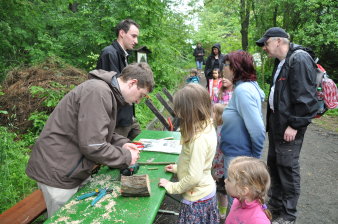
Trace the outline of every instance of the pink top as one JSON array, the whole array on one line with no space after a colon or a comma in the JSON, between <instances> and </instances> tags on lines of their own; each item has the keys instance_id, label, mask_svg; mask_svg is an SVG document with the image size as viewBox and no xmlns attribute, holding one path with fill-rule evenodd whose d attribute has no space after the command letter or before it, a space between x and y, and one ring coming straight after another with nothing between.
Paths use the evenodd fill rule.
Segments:
<instances>
[{"instance_id":1,"label":"pink top","mask_svg":"<svg viewBox=\"0 0 338 224\"><path fill-rule=\"evenodd\" d=\"M268 218L264 212L264 211L261 204L256 200L252 202L246 202L246 201L242 203L236 198L235 198L231 207L230 213L226 219L225 224L271 224L270 220Z\"/></svg>"}]
</instances>

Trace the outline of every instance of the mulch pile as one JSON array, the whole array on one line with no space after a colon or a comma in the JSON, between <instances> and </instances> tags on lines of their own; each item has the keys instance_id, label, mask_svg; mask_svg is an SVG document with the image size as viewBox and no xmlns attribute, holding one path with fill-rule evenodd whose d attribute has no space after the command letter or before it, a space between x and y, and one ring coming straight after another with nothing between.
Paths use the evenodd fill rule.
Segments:
<instances>
[{"instance_id":1,"label":"mulch pile","mask_svg":"<svg viewBox=\"0 0 338 224\"><path fill-rule=\"evenodd\" d=\"M5 95L0 96L0 110L8 111L8 114L0 114L0 125L13 128L20 133L24 133L32 126L32 122L28 120L28 118L32 112L36 111L40 112L43 111L47 111L48 115L55 108L49 108L41 104L45 100L31 95L30 90L30 86L39 86L45 88L45 89L54 88L51 83L56 82L69 87L72 85L78 85L87 79L88 73L80 70L68 65L63 64L55 60L48 60L40 65L23 69L16 69L12 71L7 75L6 79L2 84L2 91Z\"/></svg>"}]
</instances>

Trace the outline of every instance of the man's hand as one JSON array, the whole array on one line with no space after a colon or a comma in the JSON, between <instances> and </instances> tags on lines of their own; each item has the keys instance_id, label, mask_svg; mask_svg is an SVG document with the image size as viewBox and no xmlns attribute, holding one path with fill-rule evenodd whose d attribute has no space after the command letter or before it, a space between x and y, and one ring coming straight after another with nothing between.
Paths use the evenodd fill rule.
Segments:
<instances>
[{"instance_id":1,"label":"man's hand","mask_svg":"<svg viewBox=\"0 0 338 224\"><path fill-rule=\"evenodd\" d=\"M165 187L170 181L166 179L162 178L161 177L159 184L158 185L162 187Z\"/></svg>"},{"instance_id":2,"label":"man's hand","mask_svg":"<svg viewBox=\"0 0 338 224\"><path fill-rule=\"evenodd\" d=\"M290 142L295 140L295 137L297 133L297 130L292 128L293 127L288 126L285 131L284 135L284 139L286 142Z\"/></svg>"},{"instance_id":3,"label":"man's hand","mask_svg":"<svg viewBox=\"0 0 338 224\"><path fill-rule=\"evenodd\" d=\"M126 143L121 147L124 149L126 149L130 151L131 152L131 156L132 158L130 166L135 164L138 159L140 158L139 153L140 153L136 145L132 143Z\"/></svg>"},{"instance_id":4,"label":"man's hand","mask_svg":"<svg viewBox=\"0 0 338 224\"><path fill-rule=\"evenodd\" d=\"M167 165L165 168L165 171L173 173L173 164L169 164L171 165Z\"/></svg>"}]
</instances>

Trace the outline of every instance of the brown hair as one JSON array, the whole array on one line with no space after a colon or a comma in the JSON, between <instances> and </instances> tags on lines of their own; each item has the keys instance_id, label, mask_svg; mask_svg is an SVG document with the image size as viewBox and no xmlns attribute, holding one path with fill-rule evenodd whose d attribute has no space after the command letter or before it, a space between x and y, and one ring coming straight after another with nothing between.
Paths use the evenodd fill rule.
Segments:
<instances>
[{"instance_id":1,"label":"brown hair","mask_svg":"<svg viewBox=\"0 0 338 224\"><path fill-rule=\"evenodd\" d=\"M270 176L268 172L266 164L258 159L251 157L241 156L232 160L229 165L228 172L228 177L229 181L234 182L237 192L239 196L239 200L242 202L244 200L243 196L243 189L248 188L253 198L258 200L263 206L265 204L265 200L267 195L267 192L270 187ZM271 214L269 210L265 208L263 208L266 215L271 221Z\"/></svg>"},{"instance_id":2,"label":"brown hair","mask_svg":"<svg viewBox=\"0 0 338 224\"><path fill-rule=\"evenodd\" d=\"M191 68L190 73L193 73L196 77L198 74L198 73L197 69L192 69Z\"/></svg>"},{"instance_id":3,"label":"brown hair","mask_svg":"<svg viewBox=\"0 0 338 224\"><path fill-rule=\"evenodd\" d=\"M130 64L123 69L120 78L125 82L131 79L135 79L138 80L137 85L137 87L142 88L147 88L150 93L153 89L155 84L152 70L148 64L144 62L140 63L134 63Z\"/></svg>"},{"instance_id":4,"label":"brown hair","mask_svg":"<svg viewBox=\"0 0 338 224\"><path fill-rule=\"evenodd\" d=\"M218 126L223 124L222 117L223 112L226 106L225 104L223 104L217 103L213 105L214 121L215 125Z\"/></svg>"},{"instance_id":5,"label":"brown hair","mask_svg":"<svg viewBox=\"0 0 338 224\"><path fill-rule=\"evenodd\" d=\"M208 91L203 87L201 85L192 83L185 86L181 89L176 92L174 96L173 102L174 106L174 110L177 116L180 120L180 129L183 143L188 143L192 141L197 133L203 130L208 125L211 120L211 103Z\"/></svg>"},{"instance_id":6,"label":"brown hair","mask_svg":"<svg viewBox=\"0 0 338 224\"><path fill-rule=\"evenodd\" d=\"M115 28L116 36L117 38L119 35L119 31L123 29L126 34L129 30L131 25L133 25L137 27L139 29L140 27L136 22L131 19L124 19L126 20L122 20L118 25L117 24Z\"/></svg>"}]
</instances>

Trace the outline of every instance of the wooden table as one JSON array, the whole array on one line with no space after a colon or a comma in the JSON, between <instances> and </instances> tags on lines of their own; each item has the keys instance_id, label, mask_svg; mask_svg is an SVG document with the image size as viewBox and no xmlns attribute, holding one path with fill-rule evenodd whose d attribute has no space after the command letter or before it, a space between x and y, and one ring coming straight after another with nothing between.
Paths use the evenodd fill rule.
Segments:
<instances>
[{"instance_id":1,"label":"wooden table","mask_svg":"<svg viewBox=\"0 0 338 224\"><path fill-rule=\"evenodd\" d=\"M76 223L80 224L87 223L121 223L140 224L153 223L165 195L165 189L158 187L159 178L171 179L173 174L164 172L164 165L141 165L137 174L149 174L151 189L151 197L122 197L120 191L119 170L106 167L101 168L98 174L94 175L93 179L76 193L56 214L49 219L44 223ZM146 162L151 159L154 162L165 162L170 161L177 162L178 155L163 153L141 151L139 162ZM74 198L82 194L94 191L97 188L104 188L115 189L112 193L106 195L93 207L89 204L96 196L91 197L83 200L78 201ZM136 140L141 138L154 139L169 137L180 140L180 132L158 131L143 130ZM147 168L159 168L157 169L149 169Z\"/></svg>"}]
</instances>

